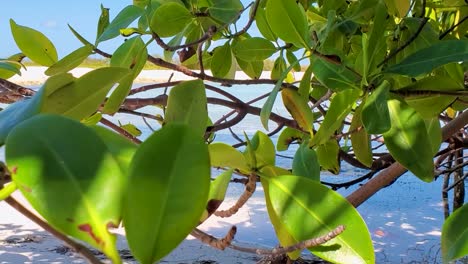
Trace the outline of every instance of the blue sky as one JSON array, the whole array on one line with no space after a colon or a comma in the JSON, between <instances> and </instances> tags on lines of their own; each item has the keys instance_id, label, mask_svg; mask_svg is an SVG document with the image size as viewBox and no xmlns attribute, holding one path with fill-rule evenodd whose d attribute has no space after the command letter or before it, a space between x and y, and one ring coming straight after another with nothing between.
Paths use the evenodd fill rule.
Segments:
<instances>
[{"instance_id":1,"label":"blue sky","mask_svg":"<svg viewBox=\"0 0 468 264\"><path fill-rule=\"evenodd\" d=\"M110 8L111 19L116 16L119 11L127 5L132 4L132 0L121 1L113 0L103 0L99 1L87 0L76 1L44 0L37 1L31 0L23 1L1 1L0 6L2 13L0 17L0 59L19 52L14 41L10 31L9 20L10 18L14 19L17 24L27 26L38 30L45 34L54 44L58 51L60 59L61 58L82 45L73 35L68 28L67 23L71 25L90 42L94 42L95 38L97 23L100 13L100 4L102 3L105 7ZM119 38L102 43L99 47L104 50L112 53L122 42L124 38ZM156 49L155 45L151 45L150 50L150 54L162 54L161 49ZM251 2L247 0L242 0L244 4ZM241 22L241 27L245 24Z\"/></svg>"}]
</instances>

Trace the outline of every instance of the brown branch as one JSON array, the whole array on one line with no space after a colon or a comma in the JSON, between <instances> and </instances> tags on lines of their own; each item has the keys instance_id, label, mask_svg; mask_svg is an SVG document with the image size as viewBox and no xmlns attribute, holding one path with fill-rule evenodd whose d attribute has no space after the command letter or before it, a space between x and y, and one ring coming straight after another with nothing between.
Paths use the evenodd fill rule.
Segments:
<instances>
[{"instance_id":1,"label":"brown branch","mask_svg":"<svg viewBox=\"0 0 468 264\"><path fill-rule=\"evenodd\" d=\"M102 264L102 262L95 257L91 250L84 246L76 242L65 235L61 233L52 227L46 222L34 214L13 198L9 197L4 200L12 207L35 223L48 232L65 243L77 253L84 257L89 263L94 264Z\"/></svg>"},{"instance_id":2,"label":"brown branch","mask_svg":"<svg viewBox=\"0 0 468 264\"><path fill-rule=\"evenodd\" d=\"M114 130L115 131L131 140L133 142L137 144L141 144L142 142L142 141L132 135L128 132L122 128L118 126L110 121L104 118L101 118L100 123Z\"/></svg>"},{"instance_id":3,"label":"brown branch","mask_svg":"<svg viewBox=\"0 0 468 264\"><path fill-rule=\"evenodd\" d=\"M220 217L225 218L230 217L238 212L239 209L248 201L255 191L256 187L257 179L257 175L253 173L249 175L249 179L246 185L244 193L240 196L236 203L230 208L228 210L216 211L215 210L214 215Z\"/></svg>"},{"instance_id":4,"label":"brown branch","mask_svg":"<svg viewBox=\"0 0 468 264\"><path fill-rule=\"evenodd\" d=\"M130 90L129 95L133 95L139 93L147 91L154 89L156 89L170 87L174 86L183 82L184 81L172 81L174 82L157 83L143 86L136 88Z\"/></svg>"},{"instance_id":5,"label":"brown branch","mask_svg":"<svg viewBox=\"0 0 468 264\"><path fill-rule=\"evenodd\" d=\"M314 238L300 242L296 244L287 247L281 248L283 247L279 247L272 249L263 249L251 248L243 247L231 244L229 247L242 252L251 253L259 255L281 255L285 254L299 250L304 250L304 249L321 245L331 240L339 235L344 232L345 228L342 224L325 235Z\"/></svg>"},{"instance_id":6,"label":"brown branch","mask_svg":"<svg viewBox=\"0 0 468 264\"><path fill-rule=\"evenodd\" d=\"M395 181L403 174L408 170L399 163L395 162L389 167L380 173L375 177L347 197L348 201L356 207L360 205L377 192L381 189ZM442 132L442 139L445 141L465 126L468 122L468 110L459 115L445 126L443 127Z\"/></svg>"},{"instance_id":7,"label":"brown branch","mask_svg":"<svg viewBox=\"0 0 468 264\"><path fill-rule=\"evenodd\" d=\"M190 233L191 235L201 241L201 242L206 244L212 247L220 250L224 250L226 247L230 246L233 239L237 231L237 230L236 226L232 226L228 233L226 235L223 239L218 239L196 228Z\"/></svg>"}]
</instances>

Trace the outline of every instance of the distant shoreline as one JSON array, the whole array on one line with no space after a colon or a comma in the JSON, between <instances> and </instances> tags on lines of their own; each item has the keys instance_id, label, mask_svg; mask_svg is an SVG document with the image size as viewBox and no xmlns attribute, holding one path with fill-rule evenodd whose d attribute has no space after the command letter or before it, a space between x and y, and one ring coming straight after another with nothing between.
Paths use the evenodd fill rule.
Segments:
<instances>
[{"instance_id":1,"label":"distant shoreline","mask_svg":"<svg viewBox=\"0 0 468 264\"><path fill-rule=\"evenodd\" d=\"M176 81L191 80L195 78L183 74L183 73L171 70L143 70L138 76L133 83L145 83L164 82L169 80L171 74L174 74L171 80ZM26 70L24 69L21 70L21 76L17 75L9 79L11 81L17 84L26 86L30 86L41 85L47 80L49 76L45 75L44 72L48 67L34 66L28 66ZM70 73L77 78L85 74L90 71L94 70L93 68L79 67L70 71ZM245 80L250 79L245 73L241 71L236 71L236 79ZM271 71L264 71L261 76L261 78L270 78ZM303 72L295 72L294 75L297 81L303 77ZM211 71L207 71L207 74L211 75Z\"/></svg>"}]
</instances>

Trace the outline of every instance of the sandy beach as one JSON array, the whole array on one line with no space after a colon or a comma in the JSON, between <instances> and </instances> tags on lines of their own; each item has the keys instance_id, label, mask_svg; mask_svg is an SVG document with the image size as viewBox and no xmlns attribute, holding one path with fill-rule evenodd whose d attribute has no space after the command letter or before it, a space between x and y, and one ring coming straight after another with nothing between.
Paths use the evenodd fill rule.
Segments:
<instances>
[{"instance_id":1,"label":"sandy beach","mask_svg":"<svg viewBox=\"0 0 468 264\"><path fill-rule=\"evenodd\" d=\"M421 182L412 175L405 174L393 185L381 191L357 209L367 224L373 240L377 263L441 263L440 252L440 233L444 219L441 201L441 180L429 184ZM84 263L86 262L56 239L13 209L4 202L0 202L0 264L33 263ZM201 229L217 237L223 237L230 227L235 224L239 229L234 243L272 248L278 244L267 214L262 189L258 188L253 197L233 218L225 218L212 217L200 226ZM259 256L239 252L229 249L222 251L212 249L190 236L160 263L257 263ZM22 75L9 79L15 83L27 86L38 86L48 78L44 73L45 67L28 67L28 71L22 70ZM167 81L173 71L145 70L138 77L136 82L143 83ZM131 256L122 229L116 230L118 238L118 248L126 263L137 263ZM238 184L230 187L226 199L221 208L229 208L244 189ZM85 68L77 68L71 72L76 78L93 69ZM342 171L343 181L359 176L353 171ZM172 80L188 80L187 76L175 72ZM358 187L358 185L339 192L345 197ZM247 79L246 75L238 71L236 78ZM26 203L18 192L14 194L21 202ZM0 160L4 160L2 147L0 149ZM264 72L262 77L268 78L270 72ZM302 73L296 73L296 79L300 79Z\"/></svg>"},{"instance_id":2,"label":"sandy beach","mask_svg":"<svg viewBox=\"0 0 468 264\"><path fill-rule=\"evenodd\" d=\"M146 83L161 82L168 81L171 75L173 74L171 81L177 81L190 80L194 78L184 75L183 73L170 70L143 70L134 81L136 83ZM45 82L49 76L45 75L44 72L47 68L38 66L34 66L30 67L27 67L27 69L21 68L21 76L16 75L8 80L18 84L28 86L34 86L39 85ZM73 76L77 78L93 70L92 68L76 68L70 71ZM241 71L236 71L236 79L246 80L251 78ZM261 78L270 78L271 71L264 71L261 76ZM295 72L294 75L295 79L299 79L303 77L303 72ZM211 71L206 71L207 75L211 75Z\"/></svg>"}]
</instances>

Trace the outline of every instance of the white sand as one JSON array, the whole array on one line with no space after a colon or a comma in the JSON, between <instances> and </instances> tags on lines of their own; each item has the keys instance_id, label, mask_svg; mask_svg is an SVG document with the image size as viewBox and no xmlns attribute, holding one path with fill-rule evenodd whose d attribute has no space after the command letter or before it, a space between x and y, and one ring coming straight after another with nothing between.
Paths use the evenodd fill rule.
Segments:
<instances>
[{"instance_id":1,"label":"white sand","mask_svg":"<svg viewBox=\"0 0 468 264\"><path fill-rule=\"evenodd\" d=\"M170 70L143 70L138 76L135 81L135 83L147 83L168 81L172 73L173 74L172 81L189 80L194 78L187 76L182 73ZM21 76L17 75L8 80L21 85L26 85L30 86L35 85L39 85L45 82L49 76L45 75L44 72L47 68L45 67L34 66L32 67L27 67L27 69L21 69ZM88 68L77 68L70 71L75 77L79 77L94 69ZM243 72L239 70L236 74L236 79L251 79ZM269 78L271 72L267 71L262 73L261 78ZM303 72L294 73L296 79L300 79L303 75ZM211 71L206 71L207 75L211 75Z\"/></svg>"}]
</instances>

